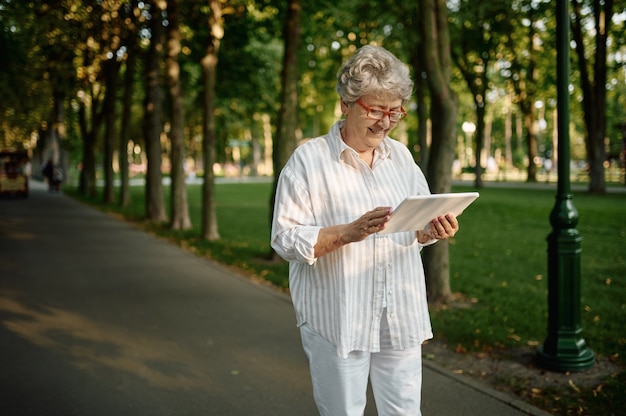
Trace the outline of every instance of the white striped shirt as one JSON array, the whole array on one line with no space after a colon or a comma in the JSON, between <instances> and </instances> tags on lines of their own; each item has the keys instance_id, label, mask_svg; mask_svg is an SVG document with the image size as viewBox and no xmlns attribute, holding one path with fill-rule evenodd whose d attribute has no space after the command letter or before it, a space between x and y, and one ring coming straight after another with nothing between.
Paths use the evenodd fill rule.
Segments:
<instances>
[{"instance_id":1,"label":"white striped shirt","mask_svg":"<svg viewBox=\"0 0 626 416\"><path fill-rule=\"evenodd\" d=\"M432 338L432 330L428 313L424 273L420 253L422 246L417 241L415 231L382 235L374 234L362 241L349 244L318 258L314 258L314 249L320 228L352 222L368 211L380 206L396 207L406 196L430 193L425 177L404 145L387 136L376 150L372 169L361 160L356 152L342 141L340 131L343 121L338 121L328 134L311 140L296 149L280 174L276 196L271 245L278 254L289 262L289 283L298 326L308 323L314 330L336 346L338 356L345 358L353 350L379 352L380 321L385 307L390 328L393 349L400 350L420 345L426 340Z\"/></svg>"}]
</instances>

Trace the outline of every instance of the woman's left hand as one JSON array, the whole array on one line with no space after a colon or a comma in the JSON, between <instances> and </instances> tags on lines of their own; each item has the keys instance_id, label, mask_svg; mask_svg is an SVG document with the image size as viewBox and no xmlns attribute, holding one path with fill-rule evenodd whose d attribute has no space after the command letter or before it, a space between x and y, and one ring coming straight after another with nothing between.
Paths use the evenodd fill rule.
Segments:
<instances>
[{"instance_id":1,"label":"woman's left hand","mask_svg":"<svg viewBox=\"0 0 626 416\"><path fill-rule=\"evenodd\" d=\"M434 238L440 240L454 237L459 228L459 225L456 216L450 213L436 218L431 221L430 226L430 230Z\"/></svg>"}]
</instances>

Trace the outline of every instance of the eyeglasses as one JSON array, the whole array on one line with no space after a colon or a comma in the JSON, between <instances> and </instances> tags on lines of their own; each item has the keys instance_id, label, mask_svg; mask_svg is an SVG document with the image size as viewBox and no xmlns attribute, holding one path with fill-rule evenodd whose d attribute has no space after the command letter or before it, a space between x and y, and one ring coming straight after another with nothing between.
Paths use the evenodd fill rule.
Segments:
<instances>
[{"instance_id":1,"label":"eyeglasses","mask_svg":"<svg viewBox=\"0 0 626 416\"><path fill-rule=\"evenodd\" d=\"M369 107L362 102L360 98L355 102L367 111L367 116L372 119L377 120L382 120L386 116L388 116L391 122L397 122L406 116L406 111L401 106L401 111L387 111L380 109L374 109Z\"/></svg>"}]
</instances>

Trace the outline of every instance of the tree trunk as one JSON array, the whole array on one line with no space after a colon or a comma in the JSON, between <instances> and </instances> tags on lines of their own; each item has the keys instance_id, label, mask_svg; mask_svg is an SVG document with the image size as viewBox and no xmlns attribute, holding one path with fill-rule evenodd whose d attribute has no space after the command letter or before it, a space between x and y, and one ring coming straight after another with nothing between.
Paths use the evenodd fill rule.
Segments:
<instances>
[{"instance_id":1,"label":"tree trunk","mask_svg":"<svg viewBox=\"0 0 626 416\"><path fill-rule=\"evenodd\" d=\"M297 114L298 104L298 92L299 66L298 55L301 39L301 13L302 9L300 0L289 0L283 35L284 41L284 52L281 78L282 90L279 116L277 122L276 135L273 142L273 157L272 157L274 176L273 188L270 199L270 225L272 221L278 179L284 166L297 145L296 133L298 126ZM273 249L270 257L274 260L279 260Z\"/></svg>"},{"instance_id":2,"label":"tree trunk","mask_svg":"<svg viewBox=\"0 0 626 416\"><path fill-rule=\"evenodd\" d=\"M120 130L119 155L120 183L119 204L122 208L130 205L131 201L129 181L129 158L128 149L130 125L132 106L132 101L135 71L137 58L135 48L129 45L127 54L124 85L124 93L122 107L122 114Z\"/></svg>"},{"instance_id":3,"label":"tree trunk","mask_svg":"<svg viewBox=\"0 0 626 416\"><path fill-rule=\"evenodd\" d=\"M416 162L420 165L423 170L427 170L428 154L428 109L426 104L427 82L423 75L425 71L424 66L424 53L421 41L411 53L411 61L414 72L415 94L415 98L417 106L417 115L418 125L417 136L413 139L409 139L409 149L413 155ZM419 8L416 7L416 21L419 21Z\"/></svg>"},{"instance_id":4,"label":"tree trunk","mask_svg":"<svg viewBox=\"0 0 626 416\"><path fill-rule=\"evenodd\" d=\"M170 114L171 126L170 130L171 150L171 203L170 228L176 230L185 230L191 228L188 205L184 166L185 151L184 130L184 114L182 89L180 83L180 66L178 60L181 48L179 24L179 7L178 0L169 0L167 8L169 24L167 32L168 36L167 43L167 76L170 100Z\"/></svg>"},{"instance_id":5,"label":"tree trunk","mask_svg":"<svg viewBox=\"0 0 626 416\"><path fill-rule=\"evenodd\" d=\"M82 143L82 157L80 169L79 190L80 194L94 199L97 195L96 170L96 150L103 112L100 110L102 106L102 89L99 83L95 83L87 76L83 76L79 79L78 94L78 120ZM94 56L88 48L82 49L82 60L85 64L92 65L94 61Z\"/></svg>"},{"instance_id":6,"label":"tree trunk","mask_svg":"<svg viewBox=\"0 0 626 416\"><path fill-rule=\"evenodd\" d=\"M499 178L502 173L503 175L502 179L506 181L506 173L509 168L513 167L513 152L512 148L513 126L513 116L511 106L509 101L507 97L507 102L505 118L505 126L504 137L505 147L503 159L499 161L499 170L504 169L504 172L499 171L498 176Z\"/></svg>"},{"instance_id":7,"label":"tree trunk","mask_svg":"<svg viewBox=\"0 0 626 416\"><path fill-rule=\"evenodd\" d=\"M606 135L606 109L607 49L607 41L613 14L613 0L609 0L593 2L593 11L595 18L595 44L593 62L593 75L590 75L588 68L589 65L583 37L583 26L581 14L582 3L578 0L573 1L574 17L571 22L572 34L575 41L580 73L580 80L583 93L583 102L584 118L587 132L586 141L586 147L590 181L589 192L594 193L606 193L606 183L604 175L604 166L607 156L604 142Z\"/></svg>"},{"instance_id":8,"label":"tree trunk","mask_svg":"<svg viewBox=\"0 0 626 416\"><path fill-rule=\"evenodd\" d=\"M145 76L146 94L144 104L144 132L147 161L146 184L146 217L147 221L161 222L166 220L166 216L163 199L163 191L161 167L162 158L160 141L162 129L162 98L160 68L163 45L163 34L162 13L164 9L163 1L151 1L150 6L151 18L150 22L151 38L149 50L146 56L145 69Z\"/></svg>"},{"instance_id":9,"label":"tree trunk","mask_svg":"<svg viewBox=\"0 0 626 416\"><path fill-rule=\"evenodd\" d=\"M132 105L133 101L134 81L138 53L137 44L137 34L134 26L130 29L125 42L127 49L124 85L124 92L122 106L122 113L120 130L119 153L120 182L119 204L122 208L130 205L131 201L129 181L129 161L128 146L129 140Z\"/></svg>"},{"instance_id":10,"label":"tree trunk","mask_svg":"<svg viewBox=\"0 0 626 416\"><path fill-rule=\"evenodd\" d=\"M527 51L529 56L521 56L517 53L520 46L517 44L512 36L508 37L507 45L514 57L512 64L513 73L510 79L515 91L516 99L521 115L518 115L518 122L521 118L526 131L526 143L528 160L527 173L527 182L537 182L535 160L538 155L537 146L538 130L538 126L535 115L535 108L537 81L537 61L538 45L534 40L536 35L534 18L535 16L531 8L527 15L530 22L528 26L528 34L527 38L528 46ZM519 129L520 123L516 123L516 127ZM527 59L527 65L522 64ZM518 140L520 134L518 129Z\"/></svg>"},{"instance_id":11,"label":"tree trunk","mask_svg":"<svg viewBox=\"0 0 626 416\"><path fill-rule=\"evenodd\" d=\"M456 100L450 96L447 100L432 98L432 111L439 116L433 119L431 155L427 174L431 188L434 193L451 192L451 171L454 155L453 147L454 143L457 108ZM432 303L448 303L452 298L450 282L449 257L449 245L447 240L443 240L424 249L423 253L428 299Z\"/></svg>"},{"instance_id":12,"label":"tree trunk","mask_svg":"<svg viewBox=\"0 0 626 416\"><path fill-rule=\"evenodd\" d=\"M527 175L527 182L537 182L537 166L534 160L539 156L538 149L538 124L534 113L535 108L534 99L529 99L526 105L522 106L523 115L526 132L526 141L528 158Z\"/></svg>"},{"instance_id":13,"label":"tree trunk","mask_svg":"<svg viewBox=\"0 0 626 416\"><path fill-rule=\"evenodd\" d=\"M216 151L215 147L216 139L215 116L215 90L217 74L218 55L221 41L224 33L221 4L218 0L209 0L210 12L208 21L210 36L206 53L201 62L203 85L203 154L204 178L202 196L202 215L201 238L211 241L219 239L218 225L217 221L215 197L215 188L213 168L216 158Z\"/></svg>"},{"instance_id":14,"label":"tree trunk","mask_svg":"<svg viewBox=\"0 0 626 416\"><path fill-rule=\"evenodd\" d=\"M105 185L103 195L103 202L106 204L111 204L115 202L114 187L113 159L115 136L115 124L116 118L115 111L115 107L117 88L117 80L119 65L114 57L103 62L102 69L104 74L105 88L105 96L103 104L103 114L105 121L105 128L103 152L103 164Z\"/></svg>"},{"instance_id":15,"label":"tree trunk","mask_svg":"<svg viewBox=\"0 0 626 416\"><path fill-rule=\"evenodd\" d=\"M64 180L67 173L67 156L63 150L63 142L66 137L66 132L65 109L64 103L65 99L65 93L59 90L53 90L53 104L50 127L44 137L44 156L43 161L52 160L55 167L61 170Z\"/></svg>"},{"instance_id":16,"label":"tree trunk","mask_svg":"<svg viewBox=\"0 0 626 416\"><path fill-rule=\"evenodd\" d=\"M419 77L416 81L416 91L417 113L418 124L417 139L417 149L411 149L415 159L422 169L426 170L428 166L428 158L429 154L428 141L428 110L426 102L426 91L427 85L426 80L422 79L421 70ZM419 154L419 156L415 158L415 154Z\"/></svg>"},{"instance_id":17,"label":"tree trunk","mask_svg":"<svg viewBox=\"0 0 626 416\"><path fill-rule=\"evenodd\" d=\"M82 148L82 161L79 181L79 193L86 196L95 197L97 193L96 186L96 159L95 152L97 137L97 131L95 126L99 125L97 114L95 108L97 101L96 97L91 96L91 128L89 128L89 123L87 115L87 110L86 97L83 96L79 103L79 108L78 115L83 147Z\"/></svg>"},{"instance_id":18,"label":"tree trunk","mask_svg":"<svg viewBox=\"0 0 626 416\"><path fill-rule=\"evenodd\" d=\"M476 156L474 172L475 174L474 186L477 188L483 188L482 152L484 148L486 128L485 127L485 123L486 103L477 101L475 96L474 96L476 108L476 117L475 148Z\"/></svg>"},{"instance_id":19,"label":"tree trunk","mask_svg":"<svg viewBox=\"0 0 626 416\"><path fill-rule=\"evenodd\" d=\"M467 56L467 52L463 50L459 54L453 55L457 65L468 87L472 94L475 108L476 120L475 137L474 186L477 188L483 188L482 152L485 144L485 119L487 102L485 98L487 93L489 82L487 75L487 67L489 66L488 51L484 51L481 59L478 63ZM479 66L480 70L475 69Z\"/></svg>"},{"instance_id":20,"label":"tree trunk","mask_svg":"<svg viewBox=\"0 0 626 416\"><path fill-rule=\"evenodd\" d=\"M432 119L432 140L428 165L427 175L431 189L435 193L450 192L452 179L452 167L454 156L454 146L456 134L457 99L450 85L451 61L449 33L447 23L447 10L445 0L420 0L422 37L424 44L425 65L428 78L432 104L431 114L435 115ZM452 297L450 288L448 246L447 241L442 241L424 250L424 261L429 302L448 302Z\"/></svg>"},{"instance_id":21,"label":"tree trunk","mask_svg":"<svg viewBox=\"0 0 626 416\"><path fill-rule=\"evenodd\" d=\"M56 138L56 142L52 144L55 148L55 154L53 158L55 164L59 165L62 161L62 143L66 137L65 112L64 102L65 100L65 94L60 91L54 91L53 95L54 99L53 114L52 113L53 127L52 131L54 132Z\"/></svg>"}]
</instances>

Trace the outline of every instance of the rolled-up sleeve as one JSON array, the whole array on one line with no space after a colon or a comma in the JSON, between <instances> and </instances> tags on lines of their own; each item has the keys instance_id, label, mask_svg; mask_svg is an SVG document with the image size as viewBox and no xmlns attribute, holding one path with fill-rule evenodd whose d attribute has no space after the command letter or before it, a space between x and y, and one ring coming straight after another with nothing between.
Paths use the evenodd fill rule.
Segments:
<instances>
[{"instance_id":1,"label":"rolled-up sleeve","mask_svg":"<svg viewBox=\"0 0 626 416\"><path fill-rule=\"evenodd\" d=\"M303 184L299 182L291 166L286 166L281 173L277 187L272 224L271 245L278 255L287 261L303 262L311 265L316 262L314 250L321 227L316 225L309 193Z\"/></svg>"}]
</instances>

